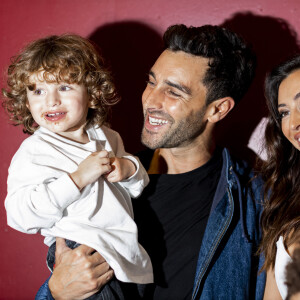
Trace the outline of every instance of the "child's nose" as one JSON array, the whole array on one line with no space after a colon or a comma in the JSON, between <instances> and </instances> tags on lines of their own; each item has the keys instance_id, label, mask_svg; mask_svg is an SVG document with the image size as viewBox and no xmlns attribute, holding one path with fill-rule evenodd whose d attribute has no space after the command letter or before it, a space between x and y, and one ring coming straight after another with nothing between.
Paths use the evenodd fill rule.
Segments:
<instances>
[{"instance_id":1,"label":"child's nose","mask_svg":"<svg viewBox=\"0 0 300 300\"><path fill-rule=\"evenodd\" d=\"M55 106L60 104L60 101L59 94L55 92L50 92L52 93L48 93L47 98L47 105L50 107Z\"/></svg>"}]
</instances>

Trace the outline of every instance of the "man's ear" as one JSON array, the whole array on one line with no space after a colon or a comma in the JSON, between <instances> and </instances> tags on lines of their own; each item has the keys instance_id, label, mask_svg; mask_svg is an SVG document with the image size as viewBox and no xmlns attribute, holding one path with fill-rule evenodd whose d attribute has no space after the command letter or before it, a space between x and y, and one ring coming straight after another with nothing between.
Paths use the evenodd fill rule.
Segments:
<instances>
[{"instance_id":1,"label":"man's ear","mask_svg":"<svg viewBox=\"0 0 300 300\"><path fill-rule=\"evenodd\" d=\"M233 98L229 97L225 97L214 101L209 105L207 110L208 114L207 118L208 122L215 123L216 123L224 118L233 108L235 104Z\"/></svg>"}]
</instances>

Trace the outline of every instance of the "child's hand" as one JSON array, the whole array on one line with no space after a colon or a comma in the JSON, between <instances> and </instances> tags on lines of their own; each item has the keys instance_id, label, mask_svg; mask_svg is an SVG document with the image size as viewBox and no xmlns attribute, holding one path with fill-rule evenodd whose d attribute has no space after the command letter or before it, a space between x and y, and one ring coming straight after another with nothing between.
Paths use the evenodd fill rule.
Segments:
<instances>
[{"instance_id":1,"label":"child's hand","mask_svg":"<svg viewBox=\"0 0 300 300\"><path fill-rule=\"evenodd\" d=\"M134 163L130 160L125 158L123 158L114 157L110 159L111 161L112 171L106 175L105 176L109 182L118 182L126 179L133 175L136 171L136 167Z\"/></svg>"},{"instance_id":2,"label":"child's hand","mask_svg":"<svg viewBox=\"0 0 300 300\"><path fill-rule=\"evenodd\" d=\"M74 182L78 188L80 190L89 184L94 182L102 175L110 172L112 168L110 164L110 160L107 150L102 150L104 151L95 152L90 155L80 163L77 170L69 175Z\"/></svg>"}]
</instances>

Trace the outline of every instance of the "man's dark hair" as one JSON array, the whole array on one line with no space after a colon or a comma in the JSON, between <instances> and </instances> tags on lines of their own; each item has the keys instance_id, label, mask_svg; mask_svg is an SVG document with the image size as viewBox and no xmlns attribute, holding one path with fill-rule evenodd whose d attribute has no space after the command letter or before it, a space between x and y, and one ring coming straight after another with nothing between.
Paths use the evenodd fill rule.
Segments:
<instances>
[{"instance_id":1,"label":"man's dark hair","mask_svg":"<svg viewBox=\"0 0 300 300\"><path fill-rule=\"evenodd\" d=\"M289 263L286 268L286 283L288 288L288 292L287 299L290 299L290 297L296 294L300 293L300 248L296 248L294 252L292 258L292 262Z\"/></svg>"},{"instance_id":2,"label":"man's dark hair","mask_svg":"<svg viewBox=\"0 0 300 300\"><path fill-rule=\"evenodd\" d=\"M232 97L236 103L240 101L248 89L253 79L256 62L255 56L251 48L247 46L243 39L236 34L224 28L218 26L208 25L200 27L187 27L183 24L170 26L165 33L163 37L165 48L172 51L182 51L194 55L204 57L209 59L209 67L205 75L203 82L207 89L206 103L209 104L215 100L225 97Z\"/></svg>"}]
</instances>

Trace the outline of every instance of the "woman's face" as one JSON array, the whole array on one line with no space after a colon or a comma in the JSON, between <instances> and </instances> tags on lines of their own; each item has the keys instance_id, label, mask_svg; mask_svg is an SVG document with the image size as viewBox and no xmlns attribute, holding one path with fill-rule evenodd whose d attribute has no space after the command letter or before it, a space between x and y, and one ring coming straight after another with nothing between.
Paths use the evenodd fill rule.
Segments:
<instances>
[{"instance_id":1,"label":"woman's face","mask_svg":"<svg viewBox=\"0 0 300 300\"><path fill-rule=\"evenodd\" d=\"M282 81L279 87L278 96L278 111L281 119L281 123L282 131L285 136L292 144L296 148L300 151L300 68L289 75L289 76Z\"/></svg>"}]
</instances>

